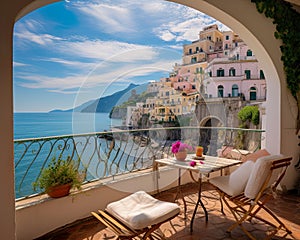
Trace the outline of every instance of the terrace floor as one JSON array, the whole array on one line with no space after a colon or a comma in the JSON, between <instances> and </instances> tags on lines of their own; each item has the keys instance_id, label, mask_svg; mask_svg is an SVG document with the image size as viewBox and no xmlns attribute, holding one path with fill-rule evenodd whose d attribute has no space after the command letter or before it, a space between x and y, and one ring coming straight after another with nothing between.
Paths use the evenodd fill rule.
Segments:
<instances>
[{"instance_id":1,"label":"terrace floor","mask_svg":"<svg viewBox=\"0 0 300 240\"><path fill-rule=\"evenodd\" d=\"M182 186L182 191L187 204L187 215L185 219L182 198L177 201L182 208L181 213L171 221L163 224L161 230L168 239L193 240L203 239L208 240L218 239L223 240L236 239L240 240L249 239L238 227L230 235L226 233L226 229L232 224L234 219L229 211L226 207L224 216L220 211L220 204L217 194L208 183L203 183L203 199L209 214L209 220L206 224L202 208L199 208L194 222L193 233L190 233L190 221L197 198L197 192L198 188L196 184L189 184ZM105 227L97 220L93 216L80 220L49 233L37 239L40 240L98 240L102 239L107 240L116 238L115 234ZM294 234L284 237L279 234L271 239L300 239L300 196L294 193L287 193L289 194L280 195L273 201L268 202L268 206L290 229ZM261 223L249 224L245 225L246 229L252 233L258 240L262 239L266 237L267 227ZM173 201L177 191L175 188L167 191L156 194L155 197L162 200Z\"/></svg>"}]
</instances>

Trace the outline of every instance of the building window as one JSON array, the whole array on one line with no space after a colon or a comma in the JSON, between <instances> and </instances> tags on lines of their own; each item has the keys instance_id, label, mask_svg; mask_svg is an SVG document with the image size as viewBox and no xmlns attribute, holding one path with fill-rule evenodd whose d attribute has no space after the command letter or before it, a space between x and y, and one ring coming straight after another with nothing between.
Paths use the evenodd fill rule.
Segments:
<instances>
[{"instance_id":1,"label":"building window","mask_svg":"<svg viewBox=\"0 0 300 240\"><path fill-rule=\"evenodd\" d=\"M236 72L234 68L230 68L229 71L229 76L236 76Z\"/></svg>"},{"instance_id":2,"label":"building window","mask_svg":"<svg viewBox=\"0 0 300 240\"><path fill-rule=\"evenodd\" d=\"M232 97L237 97L238 95L238 85L234 84L232 87Z\"/></svg>"},{"instance_id":3,"label":"building window","mask_svg":"<svg viewBox=\"0 0 300 240\"><path fill-rule=\"evenodd\" d=\"M196 47L196 52L200 51L199 50L199 47Z\"/></svg>"},{"instance_id":4,"label":"building window","mask_svg":"<svg viewBox=\"0 0 300 240\"><path fill-rule=\"evenodd\" d=\"M196 63L197 61L197 57L193 57L192 59L191 57L191 63Z\"/></svg>"},{"instance_id":5,"label":"building window","mask_svg":"<svg viewBox=\"0 0 300 240\"><path fill-rule=\"evenodd\" d=\"M223 97L224 93L224 87L221 85L219 85L218 88L218 97Z\"/></svg>"},{"instance_id":6,"label":"building window","mask_svg":"<svg viewBox=\"0 0 300 240\"><path fill-rule=\"evenodd\" d=\"M226 35L225 39L226 37L226 40L229 40L229 35Z\"/></svg>"},{"instance_id":7,"label":"building window","mask_svg":"<svg viewBox=\"0 0 300 240\"><path fill-rule=\"evenodd\" d=\"M251 71L249 70L245 70L245 78L247 79L251 79Z\"/></svg>"},{"instance_id":8,"label":"building window","mask_svg":"<svg viewBox=\"0 0 300 240\"><path fill-rule=\"evenodd\" d=\"M260 79L265 79L264 73L263 70L260 70Z\"/></svg>"},{"instance_id":9,"label":"building window","mask_svg":"<svg viewBox=\"0 0 300 240\"><path fill-rule=\"evenodd\" d=\"M189 54L192 54L192 49L189 49Z\"/></svg>"},{"instance_id":10,"label":"building window","mask_svg":"<svg viewBox=\"0 0 300 240\"><path fill-rule=\"evenodd\" d=\"M224 69L218 69L217 72L217 77L224 77Z\"/></svg>"},{"instance_id":11,"label":"building window","mask_svg":"<svg viewBox=\"0 0 300 240\"><path fill-rule=\"evenodd\" d=\"M247 50L247 56L252 56L252 52L249 48L249 50Z\"/></svg>"},{"instance_id":12,"label":"building window","mask_svg":"<svg viewBox=\"0 0 300 240\"><path fill-rule=\"evenodd\" d=\"M228 49L228 44L225 44L225 49Z\"/></svg>"},{"instance_id":13,"label":"building window","mask_svg":"<svg viewBox=\"0 0 300 240\"><path fill-rule=\"evenodd\" d=\"M250 100L256 100L256 95L257 91L255 87L251 87L250 90Z\"/></svg>"}]
</instances>

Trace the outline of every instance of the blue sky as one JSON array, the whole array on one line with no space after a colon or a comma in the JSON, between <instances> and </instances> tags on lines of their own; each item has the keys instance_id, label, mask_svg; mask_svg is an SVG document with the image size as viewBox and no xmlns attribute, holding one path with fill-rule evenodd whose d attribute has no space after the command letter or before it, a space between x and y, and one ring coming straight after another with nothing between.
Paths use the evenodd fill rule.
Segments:
<instances>
[{"instance_id":1,"label":"blue sky","mask_svg":"<svg viewBox=\"0 0 300 240\"><path fill-rule=\"evenodd\" d=\"M15 24L14 33L14 112L47 112L53 109L68 109L81 104L89 100L112 94L114 92L126 88L130 83L141 84L153 80L159 81L160 77L167 77L175 63L181 63L182 45L198 39L198 33L204 26L217 23L221 31L229 29L214 19L196 10L177 4L160 0L118 0L74 1L70 0L51 4L32 12L21 19Z\"/></svg>"}]
</instances>

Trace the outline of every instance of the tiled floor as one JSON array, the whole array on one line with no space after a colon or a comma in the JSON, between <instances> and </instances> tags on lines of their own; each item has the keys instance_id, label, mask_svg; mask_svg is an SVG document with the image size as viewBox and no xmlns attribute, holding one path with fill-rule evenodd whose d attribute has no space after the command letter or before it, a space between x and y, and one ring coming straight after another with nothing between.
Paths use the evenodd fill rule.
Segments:
<instances>
[{"instance_id":1,"label":"tiled floor","mask_svg":"<svg viewBox=\"0 0 300 240\"><path fill-rule=\"evenodd\" d=\"M197 198L197 184L189 184L182 187L183 192L187 203L187 215L185 219L182 200L180 198L177 202L182 206L182 210L179 216L168 222L162 225L161 229L169 239L192 240L210 240L217 239L224 240L235 239L239 240L250 239L237 227L230 235L226 233L226 229L233 223L233 218L228 209L225 209L226 216L220 212L220 203L215 192L209 184L204 184L203 195L203 199L209 215L209 221L206 223L201 207L199 208L194 222L193 233L190 233L190 221ZM113 232L103 226L99 221L91 217L56 230L38 239L43 240L49 239L56 240L98 240L103 239L107 240L116 238ZM300 240L300 197L295 194L287 194L280 196L268 204L268 205L289 228L293 232L292 236L283 237L278 234L273 239L295 239ZM265 224L259 223L251 224L249 223L244 226L259 240L265 238L267 230ZM176 188L156 195L157 199L166 200L173 200L176 194Z\"/></svg>"}]
</instances>

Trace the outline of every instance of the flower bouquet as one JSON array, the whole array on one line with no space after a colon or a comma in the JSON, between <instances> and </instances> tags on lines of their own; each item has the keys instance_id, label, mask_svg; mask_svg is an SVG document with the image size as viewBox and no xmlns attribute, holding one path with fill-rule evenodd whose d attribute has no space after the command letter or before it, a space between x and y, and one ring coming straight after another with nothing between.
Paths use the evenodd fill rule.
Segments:
<instances>
[{"instance_id":1,"label":"flower bouquet","mask_svg":"<svg viewBox=\"0 0 300 240\"><path fill-rule=\"evenodd\" d=\"M171 149L172 153L174 153L176 159L180 161L184 161L186 158L187 154L187 150L193 150L193 149L190 145L183 143L180 141L176 141L176 142L172 144L172 148Z\"/></svg>"}]
</instances>

